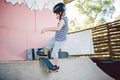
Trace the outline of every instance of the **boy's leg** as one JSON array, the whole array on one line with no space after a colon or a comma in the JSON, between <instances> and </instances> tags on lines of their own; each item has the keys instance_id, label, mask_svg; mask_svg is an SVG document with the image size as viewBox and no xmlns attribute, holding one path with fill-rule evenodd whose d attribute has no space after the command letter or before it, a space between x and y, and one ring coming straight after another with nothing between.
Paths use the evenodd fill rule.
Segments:
<instances>
[{"instance_id":1,"label":"boy's leg","mask_svg":"<svg viewBox=\"0 0 120 80\"><path fill-rule=\"evenodd\" d=\"M55 41L53 37L47 44L45 48L44 47L44 52L47 56L48 54L48 53L51 49L52 48L53 48Z\"/></svg>"},{"instance_id":2,"label":"boy's leg","mask_svg":"<svg viewBox=\"0 0 120 80\"><path fill-rule=\"evenodd\" d=\"M53 48L52 53L52 54L54 65L58 66L59 63L58 56L59 49L61 48L64 43L65 42L62 42L56 41Z\"/></svg>"},{"instance_id":3,"label":"boy's leg","mask_svg":"<svg viewBox=\"0 0 120 80\"><path fill-rule=\"evenodd\" d=\"M47 53L51 50L45 47L44 49L44 53L47 55L49 54Z\"/></svg>"},{"instance_id":4,"label":"boy's leg","mask_svg":"<svg viewBox=\"0 0 120 80\"><path fill-rule=\"evenodd\" d=\"M57 65L58 67L58 62L59 62L58 58L54 58L53 57L54 65Z\"/></svg>"}]
</instances>

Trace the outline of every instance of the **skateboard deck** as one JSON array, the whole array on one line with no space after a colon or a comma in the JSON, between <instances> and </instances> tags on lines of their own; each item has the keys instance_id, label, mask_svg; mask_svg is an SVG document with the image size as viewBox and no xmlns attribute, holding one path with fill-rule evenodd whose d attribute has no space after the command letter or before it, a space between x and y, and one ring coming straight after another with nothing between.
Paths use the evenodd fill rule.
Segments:
<instances>
[{"instance_id":1,"label":"skateboard deck","mask_svg":"<svg viewBox=\"0 0 120 80\"><path fill-rule=\"evenodd\" d=\"M44 55L44 51L42 50L38 50L37 53L38 56L39 54L39 59L45 67L45 71L48 72L52 72L53 70L54 65L49 61L48 56L46 56ZM53 71L59 72L57 70L59 69Z\"/></svg>"},{"instance_id":2,"label":"skateboard deck","mask_svg":"<svg viewBox=\"0 0 120 80\"><path fill-rule=\"evenodd\" d=\"M40 58L40 60L43 64L45 67L45 71L48 72L52 72L53 64L46 58Z\"/></svg>"}]
</instances>

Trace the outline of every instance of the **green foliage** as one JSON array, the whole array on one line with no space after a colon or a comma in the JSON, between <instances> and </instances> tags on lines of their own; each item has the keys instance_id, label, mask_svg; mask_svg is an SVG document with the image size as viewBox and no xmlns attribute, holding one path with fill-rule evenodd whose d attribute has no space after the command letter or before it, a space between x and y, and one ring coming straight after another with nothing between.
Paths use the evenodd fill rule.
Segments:
<instances>
[{"instance_id":1,"label":"green foliage","mask_svg":"<svg viewBox=\"0 0 120 80\"><path fill-rule=\"evenodd\" d=\"M81 27L87 28L96 26L102 24L106 23L106 22L108 18L112 18L112 14L114 13L115 9L114 4L113 6L114 0L75 0L76 2L76 4L75 5L78 10L80 15L81 15L81 14L86 16L86 18L84 22L84 25ZM77 26L75 24L75 22L73 19L71 23L69 23L73 26ZM77 28L80 29L82 28Z\"/></svg>"},{"instance_id":2,"label":"green foliage","mask_svg":"<svg viewBox=\"0 0 120 80\"><path fill-rule=\"evenodd\" d=\"M78 19L72 19L71 21L70 19L70 24L71 24L69 28L69 32L71 32L75 31L80 30L79 24L80 25L78 21L76 20Z\"/></svg>"}]
</instances>

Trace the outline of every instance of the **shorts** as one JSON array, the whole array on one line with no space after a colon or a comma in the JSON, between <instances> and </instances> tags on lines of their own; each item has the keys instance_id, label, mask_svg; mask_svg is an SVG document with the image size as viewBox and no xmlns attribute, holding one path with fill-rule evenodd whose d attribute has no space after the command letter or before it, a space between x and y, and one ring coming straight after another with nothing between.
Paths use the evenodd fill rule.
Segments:
<instances>
[{"instance_id":1,"label":"shorts","mask_svg":"<svg viewBox=\"0 0 120 80\"><path fill-rule=\"evenodd\" d=\"M53 38L47 43L46 48L47 48L51 50L52 48L51 57L54 58L58 58L58 53L60 48L61 49L63 44L64 44L65 41L56 41L55 38Z\"/></svg>"}]
</instances>

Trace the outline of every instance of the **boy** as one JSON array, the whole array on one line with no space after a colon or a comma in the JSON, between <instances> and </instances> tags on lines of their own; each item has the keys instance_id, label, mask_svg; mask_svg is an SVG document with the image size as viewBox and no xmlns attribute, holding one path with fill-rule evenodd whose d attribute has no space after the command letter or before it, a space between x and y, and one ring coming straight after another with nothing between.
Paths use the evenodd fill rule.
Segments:
<instances>
[{"instance_id":1,"label":"boy","mask_svg":"<svg viewBox=\"0 0 120 80\"><path fill-rule=\"evenodd\" d=\"M51 50L52 47L53 49L51 55L53 59L54 65L53 70L55 70L59 69L58 62L58 52L59 50L62 46L67 38L68 26L68 19L65 14L66 8L64 4L63 3L59 3L55 5L53 9L53 11L56 15L56 18L60 20L59 21L56 27L46 28L42 29L41 33L42 32L43 33L47 31L55 31L56 33L55 32L55 37L54 37L49 41L44 50L44 53L45 55L48 54L49 50Z\"/></svg>"}]
</instances>

